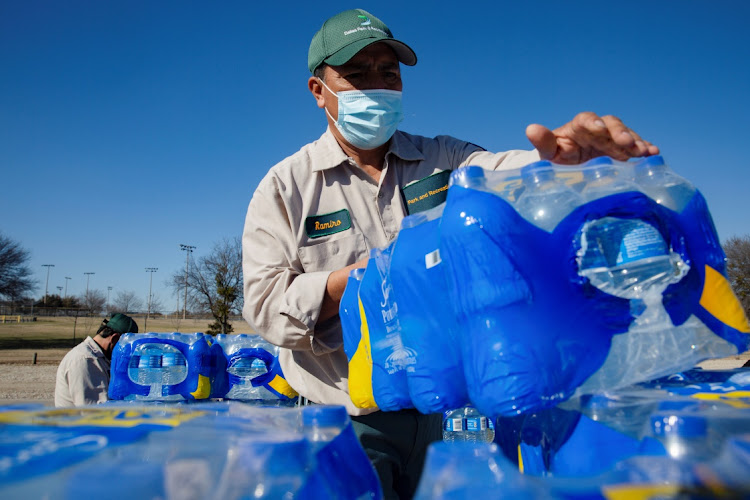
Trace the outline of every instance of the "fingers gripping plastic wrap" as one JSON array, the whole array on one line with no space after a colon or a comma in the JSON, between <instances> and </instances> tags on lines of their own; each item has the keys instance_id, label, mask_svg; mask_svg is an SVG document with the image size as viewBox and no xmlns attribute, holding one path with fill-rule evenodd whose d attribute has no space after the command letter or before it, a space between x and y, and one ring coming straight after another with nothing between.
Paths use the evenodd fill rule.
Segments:
<instances>
[{"instance_id":1,"label":"fingers gripping plastic wrap","mask_svg":"<svg viewBox=\"0 0 750 500\"><path fill-rule=\"evenodd\" d=\"M172 333L146 333L142 334L126 334L121 337L113 352L110 384L108 393L111 400L143 400L166 401L197 400L219 397L225 392L226 382L226 365L220 346L213 342L212 336L201 333L190 334Z\"/></svg>"},{"instance_id":2,"label":"fingers gripping plastic wrap","mask_svg":"<svg viewBox=\"0 0 750 500\"><path fill-rule=\"evenodd\" d=\"M634 163L622 163L606 158L575 167L539 162L515 171L487 172L475 166L454 171L441 223L440 250L462 337L463 363L470 399L482 413L506 416L551 407L573 395L612 389L686 369L704 359L729 355L748 349L748 322L725 277L724 256L703 197L692 186L669 170L659 156Z\"/></svg>"},{"instance_id":3,"label":"fingers gripping plastic wrap","mask_svg":"<svg viewBox=\"0 0 750 500\"><path fill-rule=\"evenodd\" d=\"M295 403L298 395L285 379L278 360L278 347L271 344L258 335L239 334L231 335L218 334L215 341L221 347L226 364L227 377L226 392L222 395L225 399L261 402L266 405L290 405Z\"/></svg>"}]
</instances>

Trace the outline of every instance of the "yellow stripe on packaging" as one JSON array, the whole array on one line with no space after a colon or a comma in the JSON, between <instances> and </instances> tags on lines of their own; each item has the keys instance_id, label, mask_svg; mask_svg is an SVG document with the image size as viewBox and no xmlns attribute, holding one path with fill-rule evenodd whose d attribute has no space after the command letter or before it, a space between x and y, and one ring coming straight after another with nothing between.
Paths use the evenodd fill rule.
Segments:
<instances>
[{"instance_id":1,"label":"yellow stripe on packaging","mask_svg":"<svg viewBox=\"0 0 750 500\"><path fill-rule=\"evenodd\" d=\"M354 405L359 408L377 408L374 398L372 386L372 359L369 330L362 301L358 300L361 323L361 337L357 348L349 363L349 389L350 397Z\"/></svg>"},{"instance_id":2,"label":"yellow stripe on packaging","mask_svg":"<svg viewBox=\"0 0 750 500\"><path fill-rule=\"evenodd\" d=\"M281 394L291 399L298 396L298 394L289 384L285 379L278 375L274 375L276 376L268 384L269 388L270 387L280 394Z\"/></svg>"},{"instance_id":3,"label":"yellow stripe on packaging","mask_svg":"<svg viewBox=\"0 0 750 500\"><path fill-rule=\"evenodd\" d=\"M741 332L750 333L750 325L741 304L735 295L729 283L723 275L706 264L704 285L700 301L700 305L721 322Z\"/></svg>"}]
</instances>

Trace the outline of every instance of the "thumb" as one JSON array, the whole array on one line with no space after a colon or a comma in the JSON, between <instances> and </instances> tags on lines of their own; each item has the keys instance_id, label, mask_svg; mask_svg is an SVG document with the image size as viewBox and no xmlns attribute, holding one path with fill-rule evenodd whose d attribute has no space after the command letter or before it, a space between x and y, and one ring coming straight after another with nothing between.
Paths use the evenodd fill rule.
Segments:
<instances>
[{"instance_id":1,"label":"thumb","mask_svg":"<svg viewBox=\"0 0 750 500\"><path fill-rule=\"evenodd\" d=\"M556 156L558 147L556 138L554 134L550 129L538 124L531 124L526 129L526 134L528 139L531 143L539 152L541 159L550 160Z\"/></svg>"}]
</instances>

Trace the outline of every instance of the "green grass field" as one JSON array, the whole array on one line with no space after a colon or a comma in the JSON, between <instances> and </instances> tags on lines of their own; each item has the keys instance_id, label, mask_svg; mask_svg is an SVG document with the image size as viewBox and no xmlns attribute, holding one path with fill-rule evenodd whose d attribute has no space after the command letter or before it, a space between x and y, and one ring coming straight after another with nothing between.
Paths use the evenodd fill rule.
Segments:
<instances>
[{"instance_id":1,"label":"green grass field","mask_svg":"<svg viewBox=\"0 0 750 500\"><path fill-rule=\"evenodd\" d=\"M0 350L15 349L48 349L71 348L87 336L93 336L104 318L100 317L79 318L67 317L39 317L33 322L11 322L11 317L6 317L5 323L0 322ZM182 320L182 317L150 317L146 323L145 316L134 316L141 332L180 332L184 333L205 332L212 320L207 318ZM235 333L253 333L248 324L240 318L231 322Z\"/></svg>"}]
</instances>

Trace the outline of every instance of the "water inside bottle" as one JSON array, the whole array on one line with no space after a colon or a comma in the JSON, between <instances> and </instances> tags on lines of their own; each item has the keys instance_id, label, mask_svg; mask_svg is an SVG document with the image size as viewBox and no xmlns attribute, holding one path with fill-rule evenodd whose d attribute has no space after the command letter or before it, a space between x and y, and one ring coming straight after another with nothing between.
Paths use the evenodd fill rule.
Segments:
<instances>
[{"instance_id":1,"label":"water inside bottle","mask_svg":"<svg viewBox=\"0 0 750 500\"><path fill-rule=\"evenodd\" d=\"M137 346L129 362L128 373L130 380L140 385L151 385L149 395L145 398L164 397L164 387L177 384L185 380L187 376L187 363L183 354L175 347L167 344L155 343L145 343Z\"/></svg>"}]
</instances>

